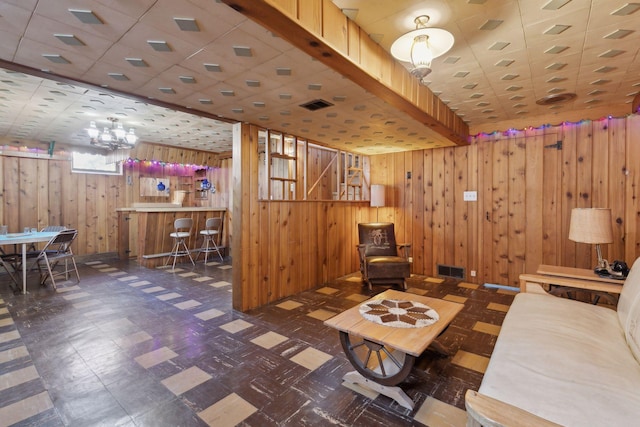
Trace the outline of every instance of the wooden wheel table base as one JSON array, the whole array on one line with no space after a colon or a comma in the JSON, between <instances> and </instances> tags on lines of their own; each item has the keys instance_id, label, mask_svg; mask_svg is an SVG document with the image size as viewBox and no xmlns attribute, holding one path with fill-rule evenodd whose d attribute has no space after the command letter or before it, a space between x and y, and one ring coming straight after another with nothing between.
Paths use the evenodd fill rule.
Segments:
<instances>
[{"instance_id":1,"label":"wooden wheel table base","mask_svg":"<svg viewBox=\"0 0 640 427\"><path fill-rule=\"evenodd\" d=\"M409 374L417 358L429 347L440 353L447 354L446 350L436 339L448 326L464 305L458 303L391 290L387 290L362 304L368 304L376 301L389 300L411 301L429 306L438 313L439 319L434 324L418 328L399 328L373 322L364 318L359 311L359 305L351 308L325 321L325 325L339 330L341 343L346 356L356 370L343 375L344 383L353 384L389 397L405 408L412 410L415 404L397 384L401 383Z\"/></svg>"},{"instance_id":2,"label":"wooden wheel table base","mask_svg":"<svg viewBox=\"0 0 640 427\"><path fill-rule=\"evenodd\" d=\"M410 410L414 409L414 403L408 395L398 386L386 386L365 377L357 371L351 371L343 376L343 381L350 384L357 385L364 388L378 393L388 397L395 401L400 405Z\"/></svg>"}]
</instances>

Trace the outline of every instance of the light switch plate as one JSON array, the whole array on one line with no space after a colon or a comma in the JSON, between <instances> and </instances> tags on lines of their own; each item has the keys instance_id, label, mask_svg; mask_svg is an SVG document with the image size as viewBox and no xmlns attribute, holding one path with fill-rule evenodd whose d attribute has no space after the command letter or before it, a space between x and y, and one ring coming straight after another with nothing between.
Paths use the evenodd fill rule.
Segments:
<instances>
[{"instance_id":1,"label":"light switch plate","mask_svg":"<svg viewBox=\"0 0 640 427\"><path fill-rule=\"evenodd\" d=\"M466 201L477 201L477 191L464 191L463 196L463 200Z\"/></svg>"}]
</instances>

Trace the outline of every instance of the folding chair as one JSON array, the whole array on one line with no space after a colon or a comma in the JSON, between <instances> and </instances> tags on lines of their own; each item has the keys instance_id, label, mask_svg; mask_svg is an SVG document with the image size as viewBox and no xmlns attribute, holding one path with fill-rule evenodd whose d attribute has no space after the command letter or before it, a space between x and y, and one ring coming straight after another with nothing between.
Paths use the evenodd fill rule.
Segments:
<instances>
[{"instance_id":1,"label":"folding chair","mask_svg":"<svg viewBox=\"0 0 640 427\"><path fill-rule=\"evenodd\" d=\"M59 232L65 230L66 230L66 226L50 225L45 227L40 230L42 232ZM37 251L37 248L35 243L31 243L31 244L28 249L28 251Z\"/></svg>"},{"instance_id":2,"label":"folding chair","mask_svg":"<svg viewBox=\"0 0 640 427\"><path fill-rule=\"evenodd\" d=\"M55 277L65 276L65 280L69 280L69 273L75 272L78 282L80 281L79 275L72 250L71 245L77 236L77 230L72 229L68 229L62 231L52 238L36 256L30 268L37 266L40 272L40 285L44 286L47 279L50 278L54 289L56 289ZM47 270L45 274L42 268L42 263L46 264ZM58 266L62 268L57 270ZM30 255L33 257L34 253Z\"/></svg>"},{"instance_id":3,"label":"folding chair","mask_svg":"<svg viewBox=\"0 0 640 427\"><path fill-rule=\"evenodd\" d=\"M15 292L19 289L19 284L18 280L14 274L17 273L16 267L17 263L17 254L8 254L0 249L0 266L4 268L7 272L12 282L16 285L15 290L11 283L9 283L10 288Z\"/></svg>"}]
</instances>

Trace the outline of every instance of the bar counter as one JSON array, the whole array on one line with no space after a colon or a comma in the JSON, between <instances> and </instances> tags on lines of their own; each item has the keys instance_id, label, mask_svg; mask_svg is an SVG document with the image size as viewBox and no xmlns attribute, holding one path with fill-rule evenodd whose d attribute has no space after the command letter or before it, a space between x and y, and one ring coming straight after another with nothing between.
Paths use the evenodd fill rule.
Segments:
<instances>
[{"instance_id":1,"label":"bar counter","mask_svg":"<svg viewBox=\"0 0 640 427\"><path fill-rule=\"evenodd\" d=\"M190 238L186 242L189 249L194 250L200 247L201 243L199 232L205 228L206 218L224 216L227 208L167 206L171 204L157 204L160 206L139 206L117 209L119 229L118 251L120 259L128 259L135 256L140 265L149 268L154 268L164 264L173 244L173 240L169 235L174 229L174 220L180 218L193 218L193 227ZM226 247L227 226L225 217L223 224L223 229L221 247Z\"/></svg>"}]
</instances>

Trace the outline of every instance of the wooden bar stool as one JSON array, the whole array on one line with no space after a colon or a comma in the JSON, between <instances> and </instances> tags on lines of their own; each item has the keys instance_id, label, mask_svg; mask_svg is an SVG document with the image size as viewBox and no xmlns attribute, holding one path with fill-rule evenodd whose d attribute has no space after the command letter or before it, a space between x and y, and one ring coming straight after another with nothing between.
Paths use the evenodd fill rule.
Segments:
<instances>
[{"instance_id":1,"label":"wooden bar stool","mask_svg":"<svg viewBox=\"0 0 640 427\"><path fill-rule=\"evenodd\" d=\"M174 221L174 232L170 233L170 237L174 238L174 244L168 259L165 263L167 266L169 259L173 258L173 269L175 269L176 258L181 257L188 256L195 267L195 263L186 244L185 240L191 236L191 232L193 225L193 218L179 218Z\"/></svg>"},{"instance_id":2,"label":"wooden bar stool","mask_svg":"<svg viewBox=\"0 0 640 427\"><path fill-rule=\"evenodd\" d=\"M196 261L201 253L205 253L205 263L207 262L209 253L213 251L217 253L221 261L223 261L223 257L220 250L218 243L221 234L222 222L222 217L217 217L213 218L207 218L205 225L205 229L200 231L200 234L204 236L203 244L196 258Z\"/></svg>"}]
</instances>

